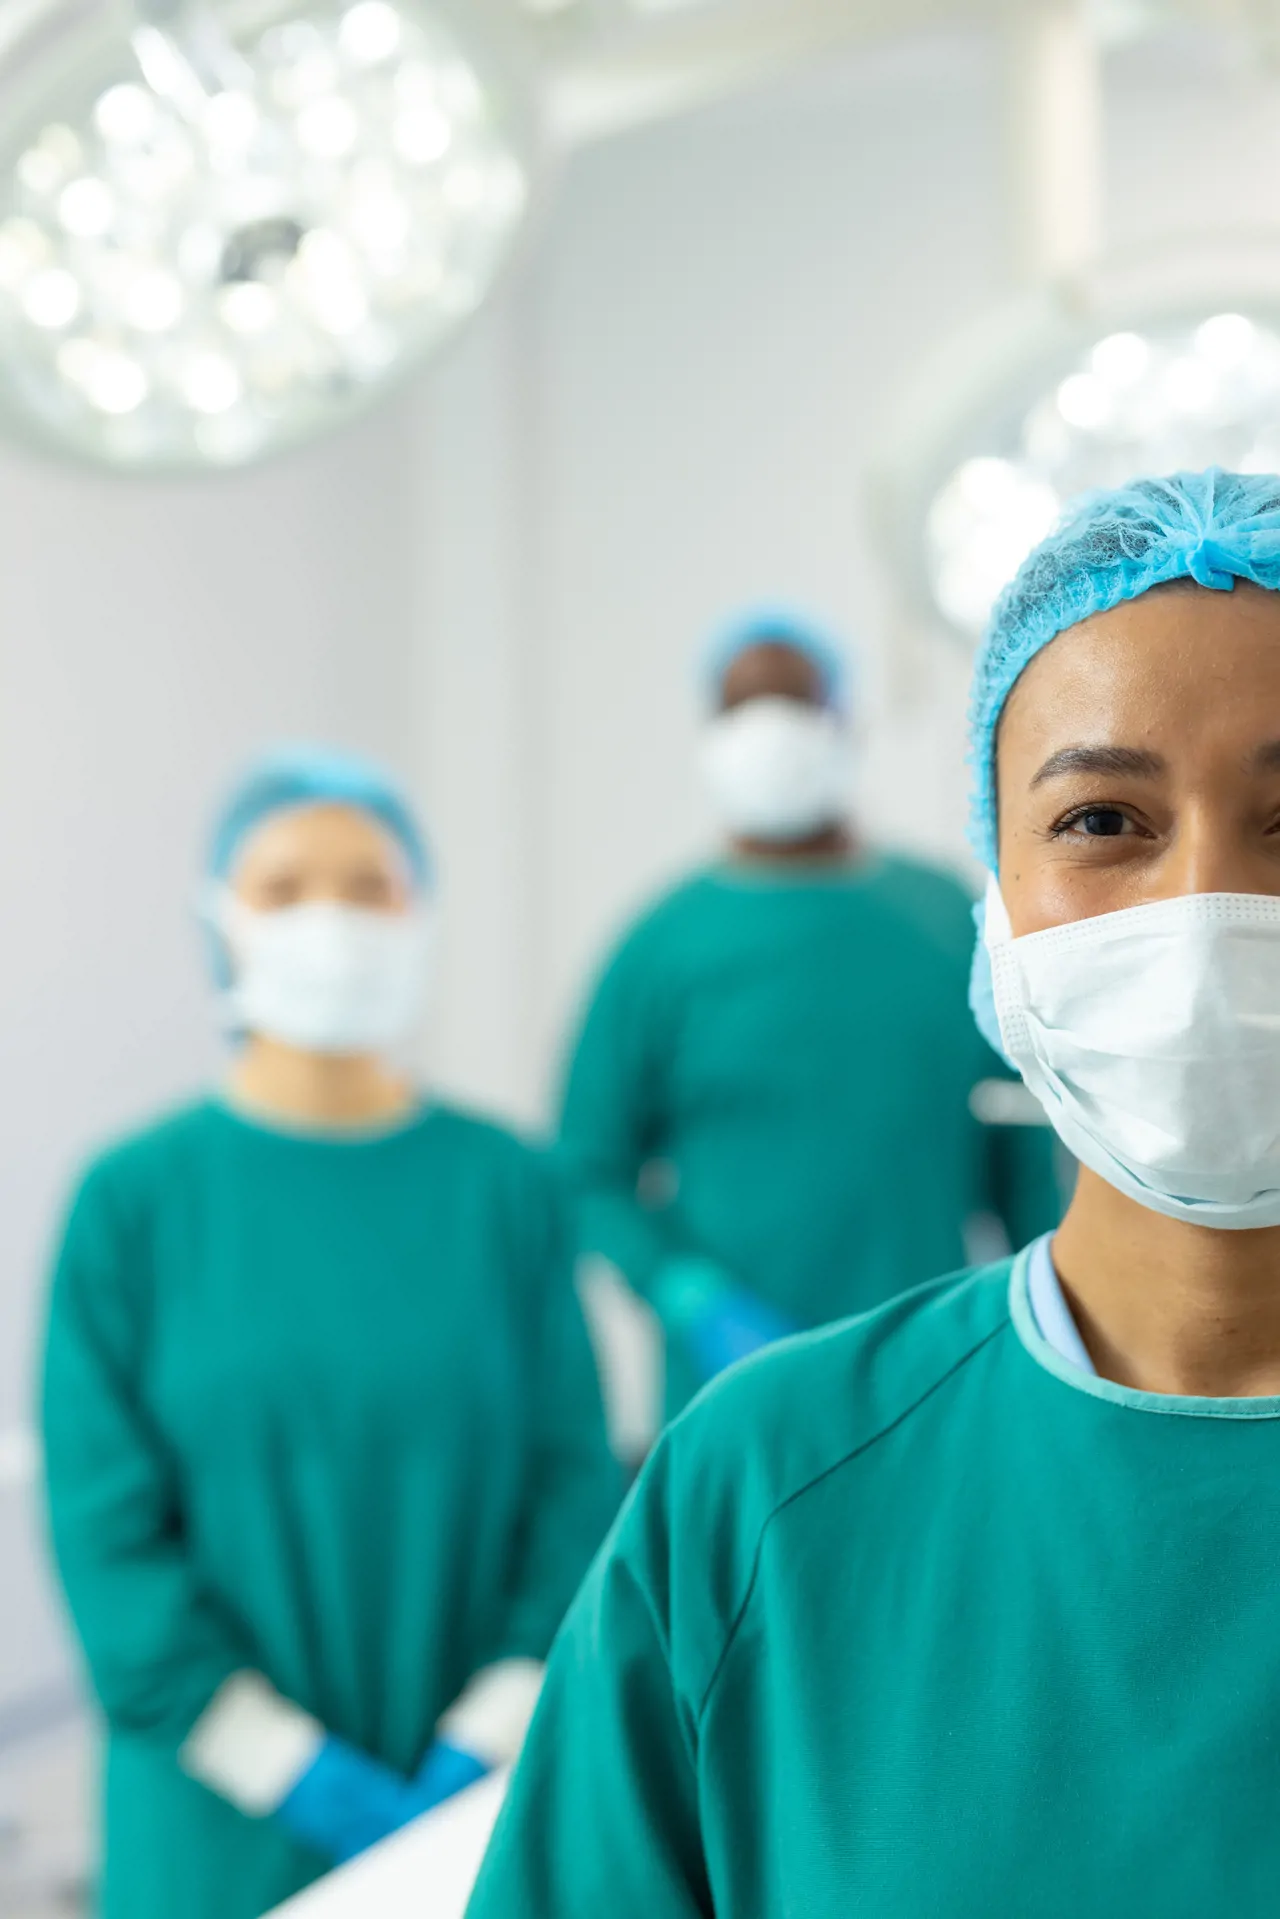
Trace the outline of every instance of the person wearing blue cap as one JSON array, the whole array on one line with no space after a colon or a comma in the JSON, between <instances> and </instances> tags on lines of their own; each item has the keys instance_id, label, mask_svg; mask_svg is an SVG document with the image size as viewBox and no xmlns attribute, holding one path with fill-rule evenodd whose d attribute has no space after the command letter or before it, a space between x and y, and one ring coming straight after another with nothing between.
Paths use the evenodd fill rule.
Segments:
<instances>
[{"instance_id":1,"label":"person wearing blue cap","mask_svg":"<svg viewBox=\"0 0 1280 1919\"><path fill-rule=\"evenodd\" d=\"M1081 1165L1061 1230L1010 1261L931 1284L861 1319L761 1356L714 1387L664 1438L568 1620L468 1919L773 1919L773 1915L1092 1919L1271 1919L1280 1877L1280 1592L1280 477L1206 472L1145 481L1084 500L1027 562L998 605L977 665L972 716L976 846L992 875L981 954L1000 1040Z\"/></svg>"},{"instance_id":2,"label":"person wearing blue cap","mask_svg":"<svg viewBox=\"0 0 1280 1919\"><path fill-rule=\"evenodd\" d=\"M656 1309L665 1331L666 1410L673 1415L715 1372L771 1339L870 1307L962 1259L978 1231L1021 1245L1053 1223L1060 1208L1051 1139L1032 1103L1031 1125L985 1123L1010 1111L1008 1070L976 1033L965 1003L972 934L970 897L951 874L862 844L850 820L849 672L837 644L803 615L781 607L760 609L717 636L707 657L703 773L728 839L723 858L661 899L624 938L595 988L573 1051L562 1102L561 1149L578 1196L582 1242Z\"/></svg>"},{"instance_id":3,"label":"person wearing blue cap","mask_svg":"<svg viewBox=\"0 0 1280 1919\"><path fill-rule=\"evenodd\" d=\"M204 906L223 1018L236 1049L225 1088L111 1150L89 1169L72 1207L52 1288L43 1395L50 1527L59 1569L107 1730L102 1919L255 1919L294 1891L515 1756L559 1619L611 1519L618 1492L586 1330L575 1299L566 1211L547 1161L503 1131L420 1094L405 1063L431 950L430 858L406 801L377 770L331 754L294 750L257 766L231 800L214 834Z\"/></svg>"}]
</instances>

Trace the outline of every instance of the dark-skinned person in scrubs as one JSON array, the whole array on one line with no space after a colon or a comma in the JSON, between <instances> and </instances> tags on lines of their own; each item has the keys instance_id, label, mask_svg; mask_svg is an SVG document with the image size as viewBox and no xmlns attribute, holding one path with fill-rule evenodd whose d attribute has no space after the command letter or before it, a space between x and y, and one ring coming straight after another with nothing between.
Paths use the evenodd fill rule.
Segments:
<instances>
[{"instance_id":1,"label":"dark-skinned person in scrubs","mask_svg":"<svg viewBox=\"0 0 1280 1919\"><path fill-rule=\"evenodd\" d=\"M107 1732L101 1919L252 1919L516 1754L559 1620L617 1508L596 1377L573 1286L565 1208L546 1161L503 1130L423 1094L405 1064L430 953L433 914L428 854L406 802L378 771L341 756L299 749L259 764L232 798L213 838L206 915L235 1055L223 1087L110 1150L87 1171L72 1208L53 1286L43 1391L48 1494L56 1559Z\"/></svg>"},{"instance_id":2,"label":"dark-skinned person in scrubs","mask_svg":"<svg viewBox=\"0 0 1280 1919\"><path fill-rule=\"evenodd\" d=\"M595 988L571 1057L562 1104L561 1149L578 1199L581 1243L655 1309L665 1334L666 1411L673 1415L716 1371L772 1339L862 1310L961 1262L980 1233L999 1250L1028 1243L1061 1216L1053 1144L1040 1112L975 1030L966 1001L973 930L971 897L952 874L866 844L852 821L850 675L840 650L813 621L789 609L760 608L717 636L706 659L702 775L726 835L722 858L661 898L625 936Z\"/></svg>"},{"instance_id":3,"label":"dark-skinned person in scrubs","mask_svg":"<svg viewBox=\"0 0 1280 1919\"><path fill-rule=\"evenodd\" d=\"M977 665L972 725L978 847L992 875L975 995L1081 1167L1059 1231L996 1266L930 1284L864 1317L750 1359L703 1395L662 1439L569 1617L469 1919L923 1919L1081 1919L1273 1919L1280 1882L1280 904L1280 478L1205 471L1086 497L1027 561L998 604Z\"/></svg>"}]
</instances>

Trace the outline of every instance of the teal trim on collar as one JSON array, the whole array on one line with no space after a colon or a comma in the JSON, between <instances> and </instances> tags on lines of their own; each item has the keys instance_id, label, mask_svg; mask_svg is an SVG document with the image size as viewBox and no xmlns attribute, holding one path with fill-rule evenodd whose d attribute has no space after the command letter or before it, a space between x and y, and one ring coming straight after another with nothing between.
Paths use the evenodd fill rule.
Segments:
<instances>
[{"instance_id":1,"label":"teal trim on collar","mask_svg":"<svg viewBox=\"0 0 1280 1919\"><path fill-rule=\"evenodd\" d=\"M1245 1420L1280 1419L1280 1395L1246 1398L1216 1398L1140 1392L1096 1375L1086 1374L1061 1358L1038 1331L1031 1305L1028 1279L1031 1249L1027 1248L1016 1256L1010 1277L1009 1298L1010 1315L1020 1343L1036 1364L1073 1390L1133 1411L1194 1418Z\"/></svg>"}]
</instances>

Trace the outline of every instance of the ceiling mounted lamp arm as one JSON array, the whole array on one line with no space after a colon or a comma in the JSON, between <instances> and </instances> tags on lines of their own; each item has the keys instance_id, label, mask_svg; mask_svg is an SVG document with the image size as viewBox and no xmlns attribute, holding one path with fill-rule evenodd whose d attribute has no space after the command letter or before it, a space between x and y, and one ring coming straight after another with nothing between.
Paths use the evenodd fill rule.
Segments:
<instances>
[{"instance_id":1,"label":"ceiling mounted lamp arm","mask_svg":"<svg viewBox=\"0 0 1280 1919\"><path fill-rule=\"evenodd\" d=\"M1104 239L1104 188L1103 52L1089 0L1038 0L1013 7L1008 26L1009 96L1007 170L1015 271L1022 284L1053 287L1075 305L1084 301L1102 254Z\"/></svg>"},{"instance_id":2,"label":"ceiling mounted lamp arm","mask_svg":"<svg viewBox=\"0 0 1280 1919\"><path fill-rule=\"evenodd\" d=\"M250 65L238 52L213 10L195 0L133 0L130 40L145 79L154 92L166 100L189 122L199 122L210 99L225 93L253 93L254 79Z\"/></svg>"},{"instance_id":3,"label":"ceiling mounted lamp arm","mask_svg":"<svg viewBox=\"0 0 1280 1919\"><path fill-rule=\"evenodd\" d=\"M936 24L955 25L958 13L979 23L989 18L990 0L957 5L957 0L735 0L735 4L670 0L633 0L626 17L601 25L582 41L546 58L544 71L549 123L562 145L584 144L700 107L776 78L780 68L802 65L835 48L899 35Z\"/></svg>"}]
</instances>

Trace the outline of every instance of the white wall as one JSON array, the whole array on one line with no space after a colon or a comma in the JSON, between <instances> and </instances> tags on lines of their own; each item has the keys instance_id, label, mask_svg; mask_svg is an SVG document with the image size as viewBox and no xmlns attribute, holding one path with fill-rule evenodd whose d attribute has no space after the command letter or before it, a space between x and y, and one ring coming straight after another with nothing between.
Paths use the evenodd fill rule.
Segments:
<instances>
[{"instance_id":1,"label":"white wall","mask_svg":"<svg viewBox=\"0 0 1280 1919\"><path fill-rule=\"evenodd\" d=\"M947 38L904 44L583 154L570 167L535 267L431 387L422 477L428 509L421 612L428 739L472 711L519 746L499 768L460 739L426 753L423 771L457 890L449 912L453 959L436 1056L449 1079L531 1114L540 1111L565 1019L609 929L653 884L703 851L709 831L692 769L692 663L702 636L727 610L761 595L808 602L859 641L870 744L864 786L868 819L897 840L962 853L962 650L943 640L903 667L879 647L884 597L864 525L863 474L885 393L924 348L980 311L1001 285L998 64L988 43Z\"/></svg>"}]
</instances>

